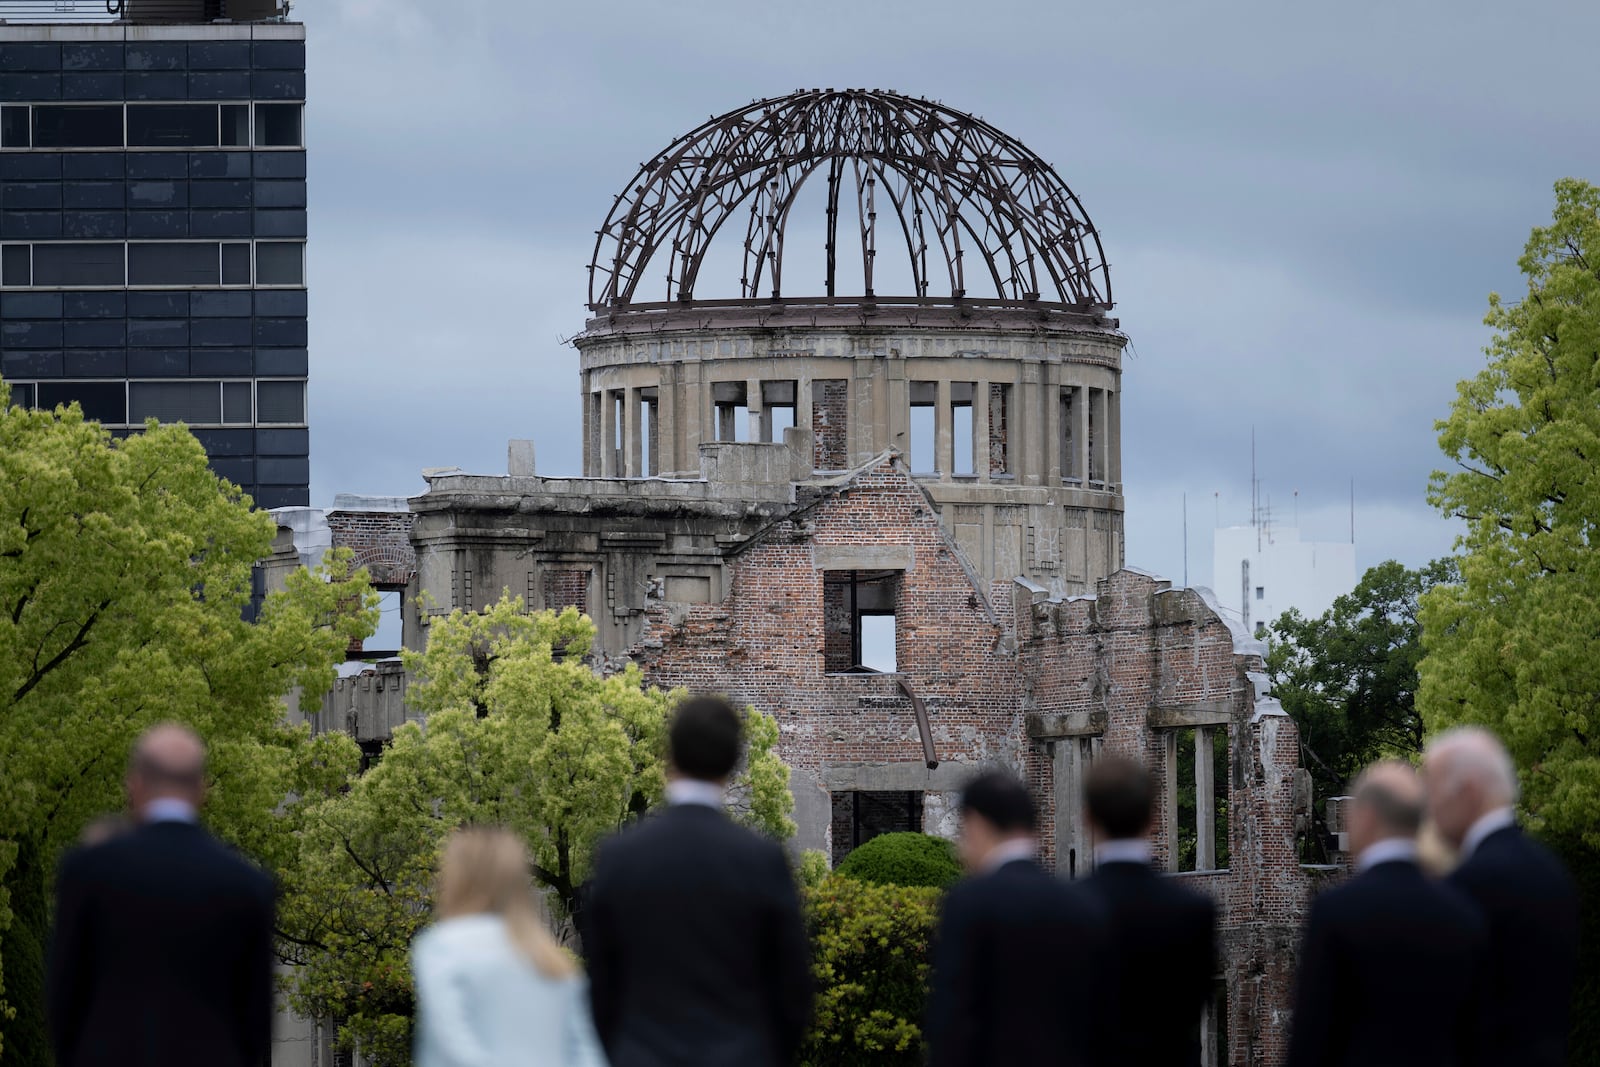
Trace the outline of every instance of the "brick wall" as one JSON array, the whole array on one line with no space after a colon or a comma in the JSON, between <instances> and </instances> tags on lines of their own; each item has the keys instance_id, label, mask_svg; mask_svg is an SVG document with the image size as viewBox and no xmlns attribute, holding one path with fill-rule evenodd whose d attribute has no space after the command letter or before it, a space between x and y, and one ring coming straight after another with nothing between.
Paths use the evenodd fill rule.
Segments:
<instances>
[{"instance_id":1,"label":"brick wall","mask_svg":"<svg viewBox=\"0 0 1600 1067\"><path fill-rule=\"evenodd\" d=\"M812 412L814 469L832 471L845 469L848 465L848 396L847 381L840 379L816 380Z\"/></svg>"},{"instance_id":2,"label":"brick wall","mask_svg":"<svg viewBox=\"0 0 1600 1067\"><path fill-rule=\"evenodd\" d=\"M1218 900L1232 1064L1274 1064L1283 1060L1296 936L1309 896L1309 881L1296 862L1293 781L1299 749L1294 724L1280 713L1257 715L1252 673L1260 659L1236 653L1233 633L1196 594L1126 570L1099 582L1095 596L1054 602L1023 586L999 582L987 590L977 586L922 490L910 480L899 460L889 459L828 490L730 555L725 601L649 610L644 640L631 652L654 684L717 691L776 715L781 731L780 752L796 771L820 782L841 768L907 769L923 760L915 718L895 676L834 674L843 605L826 593L826 571L843 569L839 555L893 549L905 561L897 601L899 673L925 701L942 770L997 762L1022 774L1040 805L1045 858L1054 863L1056 781L1050 745L1028 735L1029 715L1103 715L1103 748L1141 758L1164 784L1167 768L1163 732L1150 726L1151 709L1202 706L1227 719L1215 727L1229 736L1229 762L1215 789L1228 798L1229 869L1177 876ZM1158 860L1165 862L1171 829L1162 818L1154 833ZM949 798L930 785L927 797L936 808ZM927 829L949 828L940 816Z\"/></svg>"},{"instance_id":3,"label":"brick wall","mask_svg":"<svg viewBox=\"0 0 1600 1067\"><path fill-rule=\"evenodd\" d=\"M410 538L414 517L410 512L370 511L336 511L328 512L327 519L334 547L347 547L353 550L356 566L367 566L372 583L380 587L403 587L415 577L417 568L416 557Z\"/></svg>"}]
</instances>

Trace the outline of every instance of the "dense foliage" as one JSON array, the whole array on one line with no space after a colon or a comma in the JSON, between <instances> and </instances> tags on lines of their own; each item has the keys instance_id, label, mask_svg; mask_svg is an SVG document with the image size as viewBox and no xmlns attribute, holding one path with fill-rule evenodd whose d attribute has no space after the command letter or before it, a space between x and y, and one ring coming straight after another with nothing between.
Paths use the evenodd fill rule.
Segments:
<instances>
[{"instance_id":1,"label":"dense foliage","mask_svg":"<svg viewBox=\"0 0 1600 1067\"><path fill-rule=\"evenodd\" d=\"M802 1049L801 1062L809 1067L856 1067L861 1064L910 1067L924 1063L926 1054L921 1025L928 991L930 943L936 926L939 889L878 885L837 874L804 893L807 923L812 941L813 965L818 990L813 1027Z\"/></svg>"},{"instance_id":2,"label":"dense foliage","mask_svg":"<svg viewBox=\"0 0 1600 1067\"><path fill-rule=\"evenodd\" d=\"M1440 447L1456 469L1433 474L1429 502L1467 525L1459 542L1460 582L1435 586L1420 600L1423 646L1417 706L1429 731L1464 721L1487 724L1505 740L1521 770L1524 809L1532 824L1555 835L1578 834L1590 848L1600 843L1600 659L1595 638L1600 632L1600 479L1595 476L1600 457L1600 187L1565 178L1556 184L1556 205L1552 225L1534 229L1520 262L1528 292L1516 303L1491 295L1486 323L1495 329L1484 371L1460 383L1449 417L1438 424Z\"/></svg>"},{"instance_id":3,"label":"dense foliage","mask_svg":"<svg viewBox=\"0 0 1600 1067\"><path fill-rule=\"evenodd\" d=\"M1310 619L1291 609L1274 623L1267 663L1274 693L1298 726L1304 760L1319 796L1339 795L1363 766L1387 755L1412 759L1422 751L1425 730L1415 700L1422 649L1418 601L1429 589L1457 580L1456 561L1446 558L1412 570L1391 559L1368 570L1352 592L1338 597L1326 613Z\"/></svg>"},{"instance_id":4,"label":"dense foliage","mask_svg":"<svg viewBox=\"0 0 1600 1067\"><path fill-rule=\"evenodd\" d=\"M456 612L430 623L427 650L405 656L415 678L407 703L428 718L399 727L379 762L358 778L358 753L348 739L321 739L323 750L304 761L298 798L285 814L285 825L297 827L298 852L285 867L285 896L280 911L283 955L299 965L290 989L292 1003L306 1015L342 1020L341 1042L358 1042L364 1059L375 1067L409 1063L413 1004L408 959L410 940L428 919L433 872L443 838L455 827L476 822L509 826L529 843L537 883L547 890L558 921L572 918L596 843L661 798L665 728L678 694L645 687L637 666L603 677L584 662L595 634L592 622L574 610L528 614L519 600L504 597L483 613ZM792 833L787 769L773 752L778 732L773 719L747 712L748 759L732 791L738 816L778 838Z\"/></svg>"},{"instance_id":5,"label":"dense foliage","mask_svg":"<svg viewBox=\"0 0 1600 1067\"><path fill-rule=\"evenodd\" d=\"M880 885L945 888L961 877L961 867L950 842L943 838L917 832L897 832L878 835L851 851L839 865L836 873L855 880Z\"/></svg>"},{"instance_id":6,"label":"dense foliage","mask_svg":"<svg viewBox=\"0 0 1600 1067\"><path fill-rule=\"evenodd\" d=\"M259 841L285 787L286 755L300 736L282 726L282 697L296 684L318 693L327 688L350 640L373 632L376 602L362 572L351 572L348 554L332 554L319 573L295 572L286 590L268 597L255 624L244 621L253 564L269 554L277 525L209 470L202 446L181 426L155 426L119 442L73 407L48 412L12 408L0 382L0 783L0 948L7 970L25 981L8 992L17 1025L5 1025L7 1063L46 1063L37 978L45 932L44 902L56 859L93 816L121 807L121 775L133 737L154 722L170 719L190 723L211 741L214 786L207 814L212 824L237 841Z\"/></svg>"}]
</instances>

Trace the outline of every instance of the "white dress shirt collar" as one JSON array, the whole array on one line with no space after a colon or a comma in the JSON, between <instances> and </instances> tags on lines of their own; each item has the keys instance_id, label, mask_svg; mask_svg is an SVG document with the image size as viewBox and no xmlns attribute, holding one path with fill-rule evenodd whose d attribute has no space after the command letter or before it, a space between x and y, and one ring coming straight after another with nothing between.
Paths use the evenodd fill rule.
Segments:
<instances>
[{"instance_id":1,"label":"white dress shirt collar","mask_svg":"<svg viewBox=\"0 0 1600 1067\"><path fill-rule=\"evenodd\" d=\"M177 822L193 824L198 822L198 814L193 805L181 799L173 797L159 797L148 802L142 812L143 821L147 823L168 822Z\"/></svg>"},{"instance_id":2,"label":"white dress shirt collar","mask_svg":"<svg viewBox=\"0 0 1600 1067\"><path fill-rule=\"evenodd\" d=\"M1398 861L1416 864L1418 859L1418 845L1414 839L1403 837L1392 837L1379 840L1368 846L1356 859L1355 868L1358 874L1364 872L1379 864Z\"/></svg>"},{"instance_id":3,"label":"white dress shirt collar","mask_svg":"<svg viewBox=\"0 0 1600 1067\"><path fill-rule=\"evenodd\" d=\"M1113 839L1096 844L1094 855L1096 866L1112 863L1131 863L1149 867L1153 858L1149 839L1141 838Z\"/></svg>"},{"instance_id":4,"label":"white dress shirt collar","mask_svg":"<svg viewBox=\"0 0 1600 1067\"><path fill-rule=\"evenodd\" d=\"M667 782L666 795L669 804L677 806L688 805L706 806L720 810L724 805L724 788L718 783L694 779L680 778Z\"/></svg>"},{"instance_id":5,"label":"white dress shirt collar","mask_svg":"<svg viewBox=\"0 0 1600 1067\"><path fill-rule=\"evenodd\" d=\"M1459 857L1464 860L1470 857L1489 835L1501 829L1515 825L1514 810L1509 806L1493 809L1476 820L1464 835Z\"/></svg>"},{"instance_id":6,"label":"white dress shirt collar","mask_svg":"<svg viewBox=\"0 0 1600 1067\"><path fill-rule=\"evenodd\" d=\"M1034 837L1026 836L1009 839L995 846L984 860L982 873L992 873L1006 864L1020 860L1037 861L1037 845Z\"/></svg>"}]
</instances>

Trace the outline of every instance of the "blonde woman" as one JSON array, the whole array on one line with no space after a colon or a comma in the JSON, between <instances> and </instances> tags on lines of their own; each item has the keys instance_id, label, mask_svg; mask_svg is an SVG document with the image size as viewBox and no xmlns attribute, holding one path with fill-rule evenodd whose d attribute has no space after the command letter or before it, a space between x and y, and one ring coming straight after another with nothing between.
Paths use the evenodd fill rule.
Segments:
<instances>
[{"instance_id":1,"label":"blonde woman","mask_svg":"<svg viewBox=\"0 0 1600 1067\"><path fill-rule=\"evenodd\" d=\"M586 988L574 962L547 931L531 884L529 859L522 841L504 829L470 828L456 831L446 843L440 872L435 912L438 920L413 941L412 960L417 1006L416 1067L606 1067L593 1027Z\"/></svg>"}]
</instances>

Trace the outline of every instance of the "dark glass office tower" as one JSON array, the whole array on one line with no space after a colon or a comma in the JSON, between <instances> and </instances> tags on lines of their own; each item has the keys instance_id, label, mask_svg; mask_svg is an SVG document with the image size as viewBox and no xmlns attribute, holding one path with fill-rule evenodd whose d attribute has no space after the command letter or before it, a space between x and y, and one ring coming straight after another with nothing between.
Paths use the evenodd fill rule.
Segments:
<instances>
[{"instance_id":1,"label":"dark glass office tower","mask_svg":"<svg viewBox=\"0 0 1600 1067\"><path fill-rule=\"evenodd\" d=\"M127 433L151 419L186 423L207 448L215 471L239 485L263 508L309 504L309 442L307 422L306 160L303 132L305 74L304 27L276 15L274 2L222 5L216 0L125 0L115 21L17 24L31 12L62 10L61 1L0 0L0 144L0 372L12 387L12 402L47 407L74 400L108 427ZM234 18L210 23L220 9Z\"/></svg>"}]
</instances>

